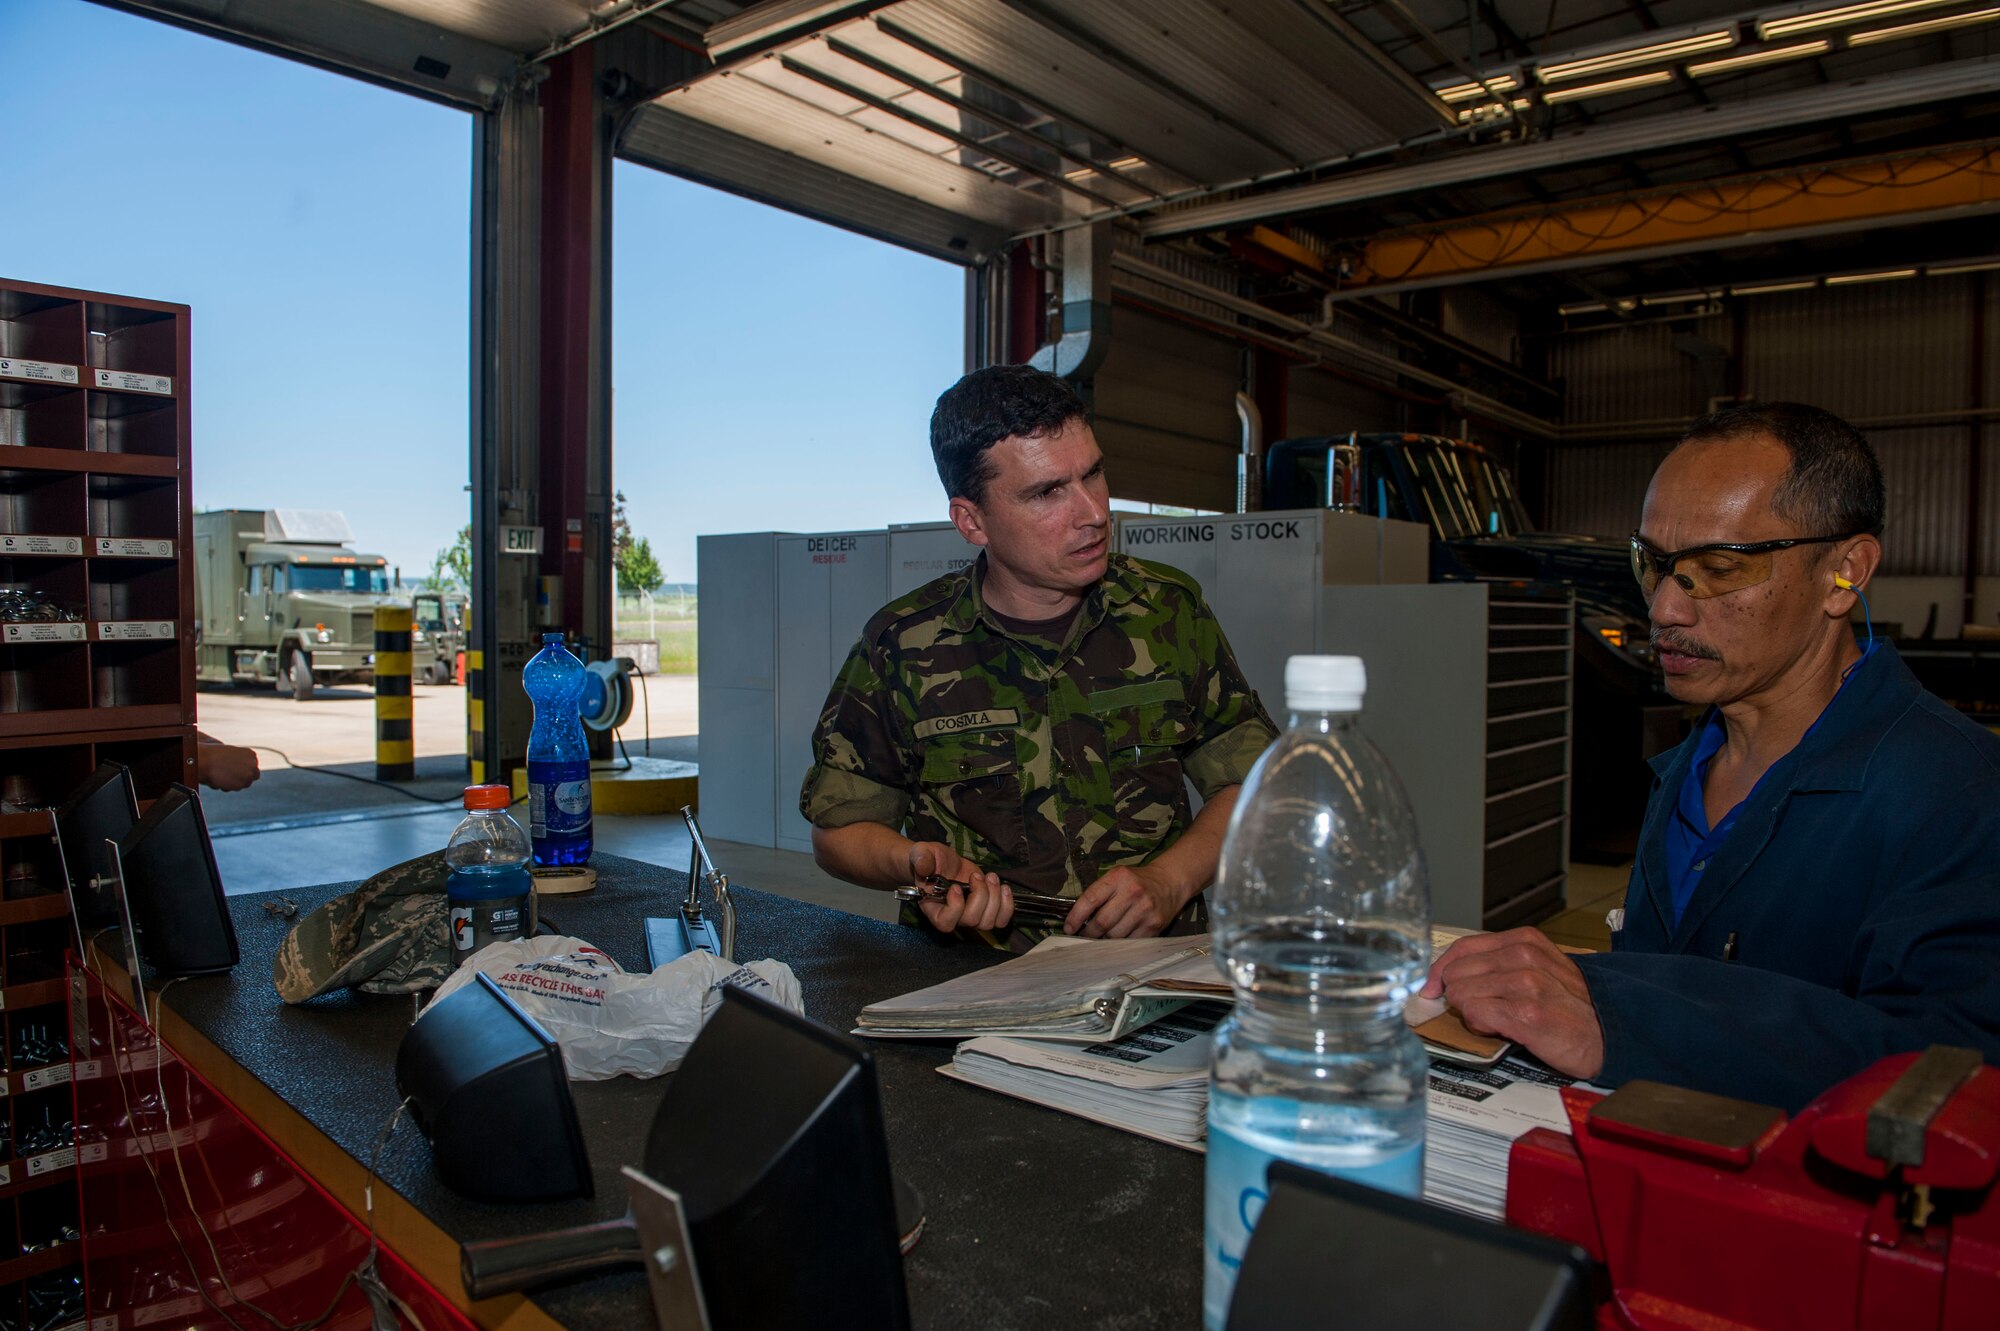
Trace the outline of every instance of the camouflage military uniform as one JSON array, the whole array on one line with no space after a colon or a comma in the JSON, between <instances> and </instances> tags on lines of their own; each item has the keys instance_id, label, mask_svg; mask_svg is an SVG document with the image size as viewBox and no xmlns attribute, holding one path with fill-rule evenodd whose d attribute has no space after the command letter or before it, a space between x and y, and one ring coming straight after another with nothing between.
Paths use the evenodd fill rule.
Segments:
<instances>
[{"instance_id":1,"label":"camouflage military uniform","mask_svg":"<svg viewBox=\"0 0 2000 1331\"><path fill-rule=\"evenodd\" d=\"M1171 567L1113 554L1106 577L1088 593L1063 643L1014 636L985 605L979 592L984 560L889 604L870 620L837 677L814 736L815 763L804 779L800 808L807 820L826 829L870 821L899 829L914 840L943 842L980 867L1033 891L1074 897L1111 868L1147 863L1177 840L1191 818L1184 777L1205 797L1242 781L1275 733L1192 578Z\"/></svg>"}]
</instances>

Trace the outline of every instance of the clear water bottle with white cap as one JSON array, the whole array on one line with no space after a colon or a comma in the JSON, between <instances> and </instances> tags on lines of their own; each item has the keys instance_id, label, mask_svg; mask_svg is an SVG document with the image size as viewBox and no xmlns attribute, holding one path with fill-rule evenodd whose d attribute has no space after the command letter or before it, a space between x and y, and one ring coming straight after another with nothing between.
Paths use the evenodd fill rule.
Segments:
<instances>
[{"instance_id":1,"label":"clear water bottle with white cap","mask_svg":"<svg viewBox=\"0 0 2000 1331\"><path fill-rule=\"evenodd\" d=\"M1409 801L1392 767L1359 727L1367 677L1359 657L1299 656L1286 664L1287 729L1254 766L1231 816L1211 897L1214 956L1236 994L1233 1013L1217 1030L1210 1085L1205 1215L1204 1322L1211 1331L1223 1328L1238 1266L1266 1195L1267 1164L1277 1157L1412 1197L1421 1194L1427 1063L1420 1044L1400 1016L1405 1002L1422 985L1429 962L1430 905L1426 870Z\"/></svg>"}]
</instances>

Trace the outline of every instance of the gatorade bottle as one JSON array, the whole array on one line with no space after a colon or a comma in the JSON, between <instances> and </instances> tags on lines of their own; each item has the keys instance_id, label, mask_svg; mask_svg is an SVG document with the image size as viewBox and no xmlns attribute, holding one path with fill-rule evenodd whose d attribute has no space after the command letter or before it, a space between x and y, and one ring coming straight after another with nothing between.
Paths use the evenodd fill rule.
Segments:
<instances>
[{"instance_id":1,"label":"gatorade bottle","mask_svg":"<svg viewBox=\"0 0 2000 1331\"><path fill-rule=\"evenodd\" d=\"M1226 1322L1235 1276L1265 1199L1268 1161L1277 1157L1410 1197L1420 1195L1423 1169L1427 1065L1418 1040L1401 1017L1405 1002L1424 982L1429 956L1428 877L1410 804L1392 767L1358 726L1367 680L1359 657L1291 657L1284 675L1290 726L1253 767L1230 818L1211 899L1214 955L1236 994L1233 1011L1216 1032L1211 1076L1206 1167L1204 1325L1220 1331Z\"/></svg>"},{"instance_id":2,"label":"gatorade bottle","mask_svg":"<svg viewBox=\"0 0 2000 1331\"><path fill-rule=\"evenodd\" d=\"M528 837L507 811L512 796L507 786L490 784L468 787L463 794L467 815L452 833L445 855L450 871L447 887L449 920L455 962L460 963L490 943L532 937L536 926L533 881L527 865L532 851Z\"/></svg>"},{"instance_id":3,"label":"gatorade bottle","mask_svg":"<svg viewBox=\"0 0 2000 1331\"><path fill-rule=\"evenodd\" d=\"M587 738L580 717L580 705L587 675L582 663L563 646L561 633L543 634L544 647L524 666L523 683L535 710L527 750L528 805L535 863L544 867L587 864L592 850L591 777Z\"/></svg>"}]
</instances>

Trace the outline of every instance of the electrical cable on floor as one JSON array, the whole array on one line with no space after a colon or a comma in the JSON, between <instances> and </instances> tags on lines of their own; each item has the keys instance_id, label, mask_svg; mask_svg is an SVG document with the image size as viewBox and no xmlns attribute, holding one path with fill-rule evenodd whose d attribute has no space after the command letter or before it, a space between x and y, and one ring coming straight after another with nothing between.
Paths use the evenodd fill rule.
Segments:
<instances>
[{"instance_id":1,"label":"electrical cable on floor","mask_svg":"<svg viewBox=\"0 0 2000 1331\"><path fill-rule=\"evenodd\" d=\"M253 744L244 746L253 750L271 753L282 759L291 770L336 777L381 787L415 801L437 805L454 805L460 803L462 796L456 795L441 798L425 796L403 789L395 783L341 771L331 767L304 765L295 762L284 752L268 745Z\"/></svg>"}]
</instances>

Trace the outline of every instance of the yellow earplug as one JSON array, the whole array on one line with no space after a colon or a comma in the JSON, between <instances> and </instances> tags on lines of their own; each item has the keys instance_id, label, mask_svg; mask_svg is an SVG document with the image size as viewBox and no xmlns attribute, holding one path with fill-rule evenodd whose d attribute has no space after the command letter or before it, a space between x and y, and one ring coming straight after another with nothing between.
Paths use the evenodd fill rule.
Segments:
<instances>
[{"instance_id":1,"label":"yellow earplug","mask_svg":"<svg viewBox=\"0 0 2000 1331\"><path fill-rule=\"evenodd\" d=\"M1847 590L1855 590L1855 584L1843 576L1836 574L1834 581L1837 588Z\"/></svg>"}]
</instances>

